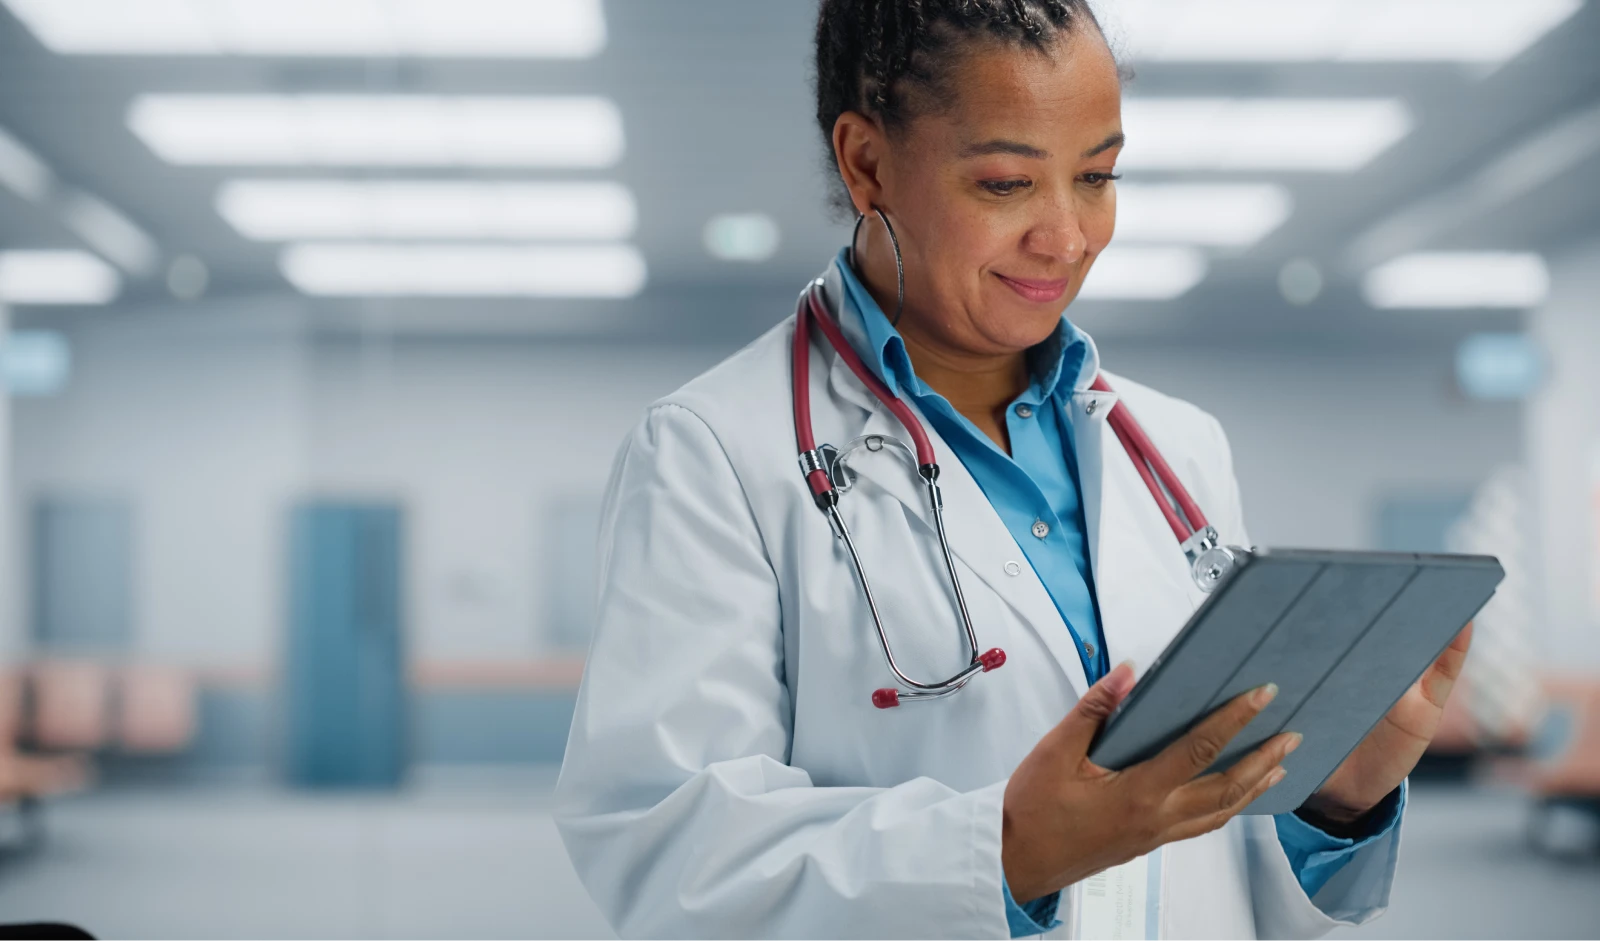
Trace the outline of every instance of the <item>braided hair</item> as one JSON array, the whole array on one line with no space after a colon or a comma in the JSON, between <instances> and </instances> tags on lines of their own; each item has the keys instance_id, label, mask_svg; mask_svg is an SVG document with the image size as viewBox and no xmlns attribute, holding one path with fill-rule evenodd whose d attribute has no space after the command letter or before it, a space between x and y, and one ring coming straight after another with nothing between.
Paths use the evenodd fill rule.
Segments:
<instances>
[{"instance_id":1,"label":"braided hair","mask_svg":"<svg viewBox=\"0 0 1600 941\"><path fill-rule=\"evenodd\" d=\"M972 40L983 39L1014 47L1049 51L1060 34L1077 26L1080 19L1100 29L1087 0L821 0L815 42L817 118L833 173L835 205L842 211L851 209L848 194L844 192L831 142L833 128L841 114L852 111L877 118L890 132L902 128L928 98L947 98L942 82L952 71L952 61Z\"/></svg>"}]
</instances>

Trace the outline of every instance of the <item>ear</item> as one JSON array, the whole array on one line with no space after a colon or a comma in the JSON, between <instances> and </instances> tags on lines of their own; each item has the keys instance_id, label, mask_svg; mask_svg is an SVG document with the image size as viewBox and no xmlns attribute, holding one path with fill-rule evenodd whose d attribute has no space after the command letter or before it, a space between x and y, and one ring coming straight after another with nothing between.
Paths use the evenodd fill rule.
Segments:
<instances>
[{"instance_id":1,"label":"ear","mask_svg":"<svg viewBox=\"0 0 1600 941\"><path fill-rule=\"evenodd\" d=\"M832 135L832 145L843 182L849 192L852 204L858 213L869 214L874 206L881 206L884 184L881 175L887 150L887 137L878 122L856 112L846 111L836 120Z\"/></svg>"}]
</instances>

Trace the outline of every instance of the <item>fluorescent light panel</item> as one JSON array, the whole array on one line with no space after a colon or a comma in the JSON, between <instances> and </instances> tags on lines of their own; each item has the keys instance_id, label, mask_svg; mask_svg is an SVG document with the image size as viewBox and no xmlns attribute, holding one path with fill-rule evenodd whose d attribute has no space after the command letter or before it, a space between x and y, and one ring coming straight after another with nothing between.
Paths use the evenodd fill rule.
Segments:
<instances>
[{"instance_id":1,"label":"fluorescent light panel","mask_svg":"<svg viewBox=\"0 0 1600 941\"><path fill-rule=\"evenodd\" d=\"M596 55L606 43L606 26L600 0L2 0L48 49L65 54L320 56L546 57L581 58Z\"/></svg>"},{"instance_id":2,"label":"fluorescent light panel","mask_svg":"<svg viewBox=\"0 0 1600 941\"><path fill-rule=\"evenodd\" d=\"M77 250L17 250L0 252L0 303L27 305L100 305L114 299L120 290L121 281L117 271L93 255Z\"/></svg>"},{"instance_id":3,"label":"fluorescent light panel","mask_svg":"<svg viewBox=\"0 0 1600 941\"><path fill-rule=\"evenodd\" d=\"M1182 296L1204 279L1209 268L1204 255L1198 249L1182 246L1168 247L1118 247L1106 250L1094 263L1078 295L1078 299L1097 300L1170 300Z\"/></svg>"},{"instance_id":4,"label":"fluorescent light panel","mask_svg":"<svg viewBox=\"0 0 1600 941\"><path fill-rule=\"evenodd\" d=\"M510 97L363 95L144 95L133 101L127 120L130 129L162 159L180 165L274 165L431 167L607 167L620 160L624 146L622 120L615 103L600 97Z\"/></svg>"},{"instance_id":5,"label":"fluorescent light panel","mask_svg":"<svg viewBox=\"0 0 1600 941\"><path fill-rule=\"evenodd\" d=\"M315 180L238 180L223 184L216 201L219 213L245 237L261 240L327 239L529 239L620 240L632 236L638 218L634 199L627 187L611 182L511 183L407 180L369 181Z\"/></svg>"},{"instance_id":6,"label":"fluorescent light panel","mask_svg":"<svg viewBox=\"0 0 1600 941\"><path fill-rule=\"evenodd\" d=\"M1134 60L1191 62L1436 61L1495 64L1517 56L1580 9L1584 0L1119 0L1097 3L1112 34L1119 37Z\"/></svg>"},{"instance_id":7,"label":"fluorescent light panel","mask_svg":"<svg viewBox=\"0 0 1600 941\"><path fill-rule=\"evenodd\" d=\"M1364 294L1373 307L1389 309L1405 308L1426 309L1521 308L1537 306L1548 296L1550 281L1545 262L1538 254L1503 252L1437 252L1406 255L1373 269L1364 277Z\"/></svg>"},{"instance_id":8,"label":"fluorescent light panel","mask_svg":"<svg viewBox=\"0 0 1600 941\"><path fill-rule=\"evenodd\" d=\"M1286 222L1294 206L1288 190L1281 185L1260 183L1176 184L1121 183L1117 188L1116 240L1120 245L1131 242L1180 243L1244 248L1255 244Z\"/></svg>"},{"instance_id":9,"label":"fluorescent light panel","mask_svg":"<svg viewBox=\"0 0 1600 941\"><path fill-rule=\"evenodd\" d=\"M1145 170L1172 170L1354 172L1364 166L1408 133L1412 125L1408 109L1397 99L1258 98L1132 98L1123 103L1123 126L1128 140L1118 164L1124 167Z\"/></svg>"},{"instance_id":10,"label":"fluorescent light panel","mask_svg":"<svg viewBox=\"0 0 1600 941\"><path fill-rule=\"evenodd\" d=\"M640 293L646 281L645 261L636 249L627 245L553 246L506 245L305 243L288 246L280 258L281 271L294 286L306 294L328 296L545 297L626 298Z\"/></svg>"}]
</instances>

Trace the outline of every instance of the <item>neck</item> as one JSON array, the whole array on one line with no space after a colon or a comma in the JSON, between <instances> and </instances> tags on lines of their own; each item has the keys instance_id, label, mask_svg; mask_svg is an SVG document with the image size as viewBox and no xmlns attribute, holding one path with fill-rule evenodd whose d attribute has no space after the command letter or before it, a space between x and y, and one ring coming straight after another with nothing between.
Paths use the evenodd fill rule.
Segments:
<instances>
[{"instance_id":1,"label":"neck","mask_svg":"<svg viewBox=\"0 0 1600 941\"><path fill-rule=\"evenodd\" d=\"M897 325L918 378L947 400L958 411L977 421L976 415L991 416L1002 412L1028 385L1025 353L1020 351L994 355L973 353L951 347L932 334L919 328L922 319L908 311ZM881 310L890 317L897 306L898 286L892 252L887 238L878 225L864 226L859 247L863 249L857 273Z\"/></svg>"},{"instance_id":2,"label":"neck","mask_svg":"<svg viewBox=\"0 0 1600 941\"><path fill-rule=\"evenodd\" d=\"M970 416L974 413L989 415L1000 413L1028 387L1025 356L1022 352L986 356L948 349L904 322L900 333L917 376L931 388L948 400L955 409Z\"/></svg>"},{"instance_id":3,"label":"neck","mask_svg":"<svg viewBox=\"0 0 1600 941\"><path fill-rule=\"evenodd\" d=\"M1005 412L1010 403L1028 387L1025 352L981 354L954 347L920 325L929 321L908 308L897 326L917 376L1007 453L1011 452ZM885 236L877 226L868 226L861 240L864 251L858 274L880 308L892 317L898 301L898 286L892 251Z\"/></svg>"}]
</instances>

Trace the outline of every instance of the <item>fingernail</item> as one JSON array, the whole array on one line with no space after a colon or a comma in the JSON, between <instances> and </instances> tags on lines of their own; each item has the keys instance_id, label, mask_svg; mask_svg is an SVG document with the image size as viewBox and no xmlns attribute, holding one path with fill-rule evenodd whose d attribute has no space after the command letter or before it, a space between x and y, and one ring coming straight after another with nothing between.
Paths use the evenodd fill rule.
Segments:
<instances>
[{"instance_id":1,"label":"fingernail","mask_svg":"<svg viewBox=\"0 0 1600 941\"><path fill-rule=\"evenodd\" d=\"M1286 777L1287 773L1282 767L1278 767L1269 775L1268 784L1269 788L1278 784Z\"/></svg>"},{"instance_id":2,"label":"fingernail","mask_svg":"<svg viewBox=\"0 0 1600 941\"><path fill-rule=\"evenodd\" d=\"M1285 756L1293 752L1300 746L1303 741L1303 735L1299 733L1291 733L1291 737L1285 746L1284 751Z\"/></svg>"},{"instance_id":3,"label":"fingernail","mask_svg":"<svg viewBox=\"0 0 1600 941\"><path fill-rule=\"evenodd\" d=\"M1280 688L1274 683L1269 683L1257 689L1254 698L1254 704L1259 707L1263 707L1270 703L1277 695Z\"/></svg>"}]
</instances>

